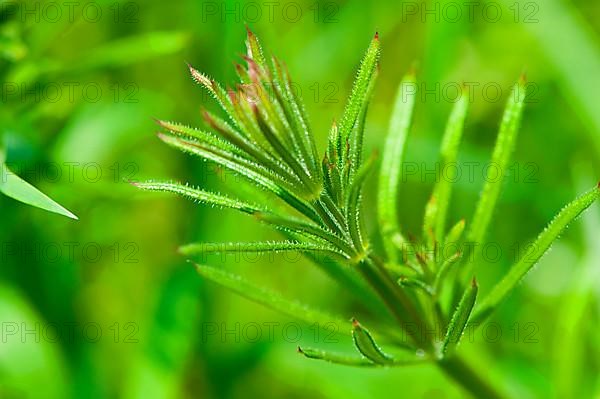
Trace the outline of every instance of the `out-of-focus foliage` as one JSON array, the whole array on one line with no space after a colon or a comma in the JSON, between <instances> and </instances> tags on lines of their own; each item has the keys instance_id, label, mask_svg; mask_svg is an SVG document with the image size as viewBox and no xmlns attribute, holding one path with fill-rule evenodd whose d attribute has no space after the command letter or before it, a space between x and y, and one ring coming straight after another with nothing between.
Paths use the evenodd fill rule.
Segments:
<instances>
[{"instance_id":1,"label":"out-of-focus foliage","mask_svg":"<svg viewBox=\"0 0 600 399\"><path fill-rule=\"evenodd\" d=\"M489 239L503 251L479 282L484 295L515 260L516 242L529 242L567 200L596 180L600 173L598 103L599 24L600 8L596 1L481 2L469 19L467 5L454 23L448 1L426 3L432 13L424 13L425 3L344 1L254 2L183 0L175 6L167 2L99 1L84 11L85 1L72 10L58 1L62 15L36 1L0 1L0 73L2 80L0 127L7 149L6 163L14 172L80 217L77 222L0 197L0 397L80 397L383 397L391 391L418 398L453 398L462 395L438 370L424 366L407 369L359 370L308 361L294 352L299 344L326 343L327 331L287 319L204 282L176 250L179 243L205 241L275 239L272 233L232 213L215 212L175 198L141 194L125 181L174 176L210 189L237 178L166 148L155 137L153 117L200 125L200 106L216 111L213 104L188 77L186 60L221 82L234 83L232 64L242 52L245 21L288 65L306 104L322 154L333 115L340 115L362 53L376 29L382 42L381 67L366 125L365 150L382 148L395 93L403 73L416 63L421 95L417 99L412 140L407 143L405 163L418 166L402 180L403 201L398 214L404 230L418 234L425 202L431 190L438 148L456 85L471 82L474 92L458 162L478 162L471 179L466 165L455 186L449 214L454 221L472 213L483 183L482 166L487 162L511 83L526 69L531 93L513 158L516 162L502 191ZM460 349L516 397L596 397L600 391L598 334L600 293L592 283L597 275L597 213L591 212L575 224L501 307L486 332L461 343ZM342 311L353 306L350 298L307 261L278 254L272 258L210 255L206 262L228 268L314 304L328 303ZM329 346L341 346L347 334L337 334ZM369 187L365 199L368 210L376 205ZM366 222L373 229L376 218L374 211ZM494 8L503 10L496 23ZM257 324L261 337L253 336Z\"/></svg>"}]
</instances>

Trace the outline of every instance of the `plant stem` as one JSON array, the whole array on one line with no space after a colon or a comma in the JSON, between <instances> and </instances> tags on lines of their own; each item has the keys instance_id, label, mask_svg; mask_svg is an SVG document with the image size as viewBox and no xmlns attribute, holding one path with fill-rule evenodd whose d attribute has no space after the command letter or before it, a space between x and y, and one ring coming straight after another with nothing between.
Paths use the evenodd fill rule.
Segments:
<instances>
[{"instance_id":1,"label":"plant stem","mask_svg":"<svg viewBox=\"0 0 600 399\"><path fill-rule=\"evenodd\" d=\"M437 363L441 370L449 377L460 385L475 398L480 399L500 399L504 397L493 387L477 372L467 364L466 364L464 360L457 356L452 356L452 357L441 360Z\"/></svg>"},{"instance_id":2,"label":"plant stem","mask_svg":"<svg viewBox=\"0 0 600 399\"><path fill-rule=\"evenodd\" d=\"M426 337L425 331L429 331L426 323L416 310L410 298L396 283L391 277L387 271L377 258L370 256L359 264L359 270L362 275L375 290L387 306L390 311L400 324L401 329L405 331L414 341L419 347L429 352L432 350L432 343Z\"/></svg>"}]
</instances>

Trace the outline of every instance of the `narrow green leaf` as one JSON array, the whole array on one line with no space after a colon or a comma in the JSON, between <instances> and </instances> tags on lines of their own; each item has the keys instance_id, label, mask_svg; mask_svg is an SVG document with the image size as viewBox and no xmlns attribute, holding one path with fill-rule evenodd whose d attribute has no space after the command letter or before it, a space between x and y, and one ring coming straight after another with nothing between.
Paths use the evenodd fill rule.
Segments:
<instances>
[{"instance_id":1,"label":"narrow green leaf","mask_svg":"<svg viewBox=\"0 0 600 399\"><path fill-rule=\"evenodd\" d=\"M339 166L342 168L348 156L348 150L345 143L349 142L351 132L360 116L361 111L365 108L369 98L369 90L372 86L372 80L376 70L380 54L380 43L378 34L376 34L369 47L362 61L353 87L342 117L340 123L339 129L340 133L338 137L337 149L339 154L343 154L340 158Z\"/></svg>"},{"instance_id":2,"label":"narrow green leaf","mask_svg":"<svg viewBox=\"0 0 600 399\"><path fill-rule=\"evenodd\" d=\"M246 137L240 132L235 129L222 119L204 110L203 115L205 121L223 137L228 141L232 143L236 146L244 150L252 160L258 160L263 166L280 174L289 182L293 184L300 183L298 178L291 169L280 160L282 158L275 158L266 150Z\"/></svg>"},{"instance_id":3,"label":"narrow green leaf","mask_svg":"<svg viewBox=\"0 0 600 399\"><path fill-rule=\"evenodd\" d=\"M425 293L429 295L433 295L434 293L433 289L427 284L420 280L411 278L402 277L398 281L399 284L404 287L417 288L421 290Z\"/></svg>"},{"instance_id":4,"label":"narrow green leaf","mask_svg":"<svg viewBox=\"0 0 600 399\"><path fill-rule=\"evenodd\" d=\"M322 360L328 362L342 365L362 367L376 367L380 365L371 361L363 357L350 356L342 354L328 352L316 349L308 348L304 348L298 347L298 352L308 358L313 359Z\"/></svg>"},{"instance_id":5,"label":"narrow green leaf","mask_svg":"<svg viewBox=\"0 0 600 399\"><path fill-rule=\"evenodd\" d=\"M0 191L7 196L21 202L50 212L55 213L77 220L77 216L47 196L30 184L20 178L10 170L4 163L0 163ZM1 154L0 158L4 158Z\"/></svg>"},{"instance_id":6,"label":"narrow green leaf","mask_svg":"<svg viewBox=\"0 0 600 399\"><path fill-rule=\"evenodd\" d=\"M335 248L331 246L312 243L294 241L268 242L241 242L219 243L212 242L188 244L179 248L179 252L187 256L225 253L255 253L278 252L296 251L307 252L331 252L341 254Z\"/></svg>"},{"instance_id":7,"label":"narrow green leaf","mask_svg":"<svg viewBox=\"0 0 600 399\"><path fill-rule=\"evenodd\" d=\"M597 186L577 198L562 209L536 239L531 246L532 249L515 264L511 268L502 280L496 285L477 309L474 318L474 322L481 322L509 295L519 282L540 259L569 224L576 219L579 215L600 198L600 182Z\"/></svg>"},{"instance_id":8,"label":"narrow green leaf","mask_svg":"<svg viewBox=\"0 0 600 399\"><path fill-rule=\"evenodd\" d=\"M273 58L273 63L277 78L275 82L281 89L283 96L283 105L288 109L289 117L292 121L296 133L301 144L301 149L304 157L309 161L310 169L316 176L320 176L320 171L316 146L310 127L303 102L292 86L292 82L286 67L282 67L277 59Z\"/></svg>"},{"instance_id":9,"label":"narrow green leaf","mask_svg":"<svg viewBox=\"0 0 600 399\"><path fill-rule=\"evenodd\" d=\"M209 132L207 132L178 123L174 122L160 120L156 120L157 124L175 135L181 136L184 138L192 138L212 145L225 151L229 151L238 155L245 154L240 148L227 141L220 138Z\"/></svg>"},{"instance_id":10,"label":"narrow green leaf","mask_svg":"<svg viewBox=\"0 0 600 399\"><path fill-rule=\"evenodd\" d=\"M462 236L465 226L465 221L466 220L462 219L454 225L446 236L444 240L444 244L443 248L445 249L450 245L458 245L459 240Z\"/></svg>"},{"instance_id":11,"label":"narrow green leaf","mask_svg":"<svg viewBox=\"0 0 600 399\"><path fill-rule=\"evenodd\" d=\"M508 100L504 113L491 161L492 168L488 168L488 172L482 192L473 217L467 239L471 242L481 244L484 238L490 223L501 189L504 179L507 173L507 168L515 145L526 96L526 83L523 76L514 87ZM501 172L500 178L496 175Z\"/></svg>"},{"instance_id":12,"label":"narrow green leaf","mask_svg":"<svg viewBox=\"0 0 600 399\"><path fill-rule=\"evenodd\" d=\"M307 238L319 240L323 242L328 242L335 245L347 258L352 251L352 250L347 243L338 236L330 231L314 223L305 221L290 217L286 217L267 212L255 213L255 217L259 220L283 231L300 235Z\"/></svg>"},{"instance_id":13,"label":"narrow green leaf","mask_svg":"<svg viewBox=\"0 0 600 399\"><path fill-rule=\"evenodd\" d=\"M221 107L234 123L239 127L240 125L239 121L234 118L235 113L233 105L227 92L224 88L215 81L197 70L188 64L189 71L194 81L204 87L219 104Z\"/></svg>"},{"instance_id":14,"label":"narrow green leaf","mask_svg":"<svg viewBox=\"0 0 600 399\"><path fill-rule=\"evenodd\" d=\"M158 137L167 144L184 152L199 156L205 159L215 162L244 177L249 181L259 185L278 195L283 192L282 188L275 183L272 179L277 179L279 176L271 174L266 168L254 162L222 150L216 147L212 147L206 142L186 140L181 138L163 134L159 134Z\"/></svg>"},{"instance_id":15,"label":"narrow green leaf","mask_svg":"<svg viewBox=\"0 0 600 399\"><path fill-rule=\"evenodd\" d=\"M353 180L348 191L348 198L346 202L346 218L349 224L351 237L356 248L363 248L363 238L360 232L364 230L361 225L361 206L360 206L362 190L363 185L367 177L374 168L376 158L378 154L374 153L364 165L357 171L356 176Z\"/></svg>"},{"instance_id":16,"label":"narrow green leaf","mask_svg":"<svg viewBox=\"0 0 600 399\"><path fill-rule=\"evenodd\" d=\"M251 183L256 184L275 194L287 203L311 219L317 221L321 219L315 212L309 203L295 194L295 187L290 187L289 182L281 178L281 176L269 170L258 164L213 147L201 142L194 142L163 134L159 134L159 138L168 144L185 152L196 155L208 160L215 162L244 177Z\"/></svg>"},{"instance_id":17,"label":"narrow green leaf","mask_svg":"<svg viewBox=\"0 0 600 399\"><path fill-rule=\"evenodd\" d=\"M351 138L351 144L349 160L350 164L349 177L349 181L345 184L350 184L355 177L362 165L362 157L364 137L364 133L366 121L370 100L375 83L375 81L377 74L377 70L376 70L371 81L366 94L366 98L358 116L357 120L352 131Z\"/></svg>"},{"instance_id":18,"label":"narrow green leaf","mask_svg":"<svg viewBox=\"0 0 600 399\"><path fill-rule=\"evenodd\" d=\"M189 186L174 183L158 182L132 182L133 185L144 190L153 191L158 191L174 193L198 202L222 208L226 208L238 210L250 214L255 214L266 210L256 205L254 205L222 195L198 189Z\"/></svg>"},{"instance_id":19,"label":"narrow green leaf","mask_svg":"<svg viewBox=\"0 0 600 399\"><path fill-rule=\"evenodd\" d=\"M445 171L449 168L456 162L459 147L463 133L464 123L467 114L469 98L467 90L463 90L460 97L455 104L447 123L441 147L441 170ZM444 236L446 233L446 223L447 213L451 197L452 187L452 183L443 172L434 190L438 203L438 207L435 226L435 236L440 245L444 244Z\"/></svg>"},{"instance_id":20,"label":"narrow green leaf","mask_svg":"<svg viewBox=\"0 0 600 399\"><path fill-rule=\"evenodd\" d=\"M443 283L444 279L453 266L461 259L462 254L459 251L444 261L438 271L435 278L433 286L433 291L439 296Z\"/></svg>"},{"instance_id":21,"label":"narrow green leaf","mask_svg":"<svg viewBox=\"0 0 600 399\"><path fill-rule=\"evenodd\" d=\"M281 296L280 294L255 285L242 278L241 276L235 275L214 267L202 265L196 265L196 269L200 275L252 301L270 308L278 312L292 317L310 324L318 323L319 326L326 326L329 324L334 323L337 327L342 326L346 323L343 319L311 308L296 301L289 300ZM343 329L338 328L337 330L343 333Z\"/></svg>"},{"instance_id":22,"label":"narrow green leaf","mask_svg":"<svg viewBox=\"0 0 600 399\"><path fill-rule=\"evenodd\" d=\"M400 230L397 210L399 199L399 188L405 143L411 122L416 96L416 84L414 74L408 74L401 82L395 102L383 154L379 177L378 200L377 208L379 225L388 256L393 262L397 264L396 247L390 243L396 235L400 235Z\"/></svg>"},{"instance_id":23,"label":"narrow green leaf","mask_svg":"<svg viewBox=\"0 0 600 399\"><path fill-rule=\"evenodd\" d=\"M387 363L384 365L379 364L363 357L359 357L336 353L328 352L322 350L310 348L304 348L298 347L298 352L308 358L313 359L321 360L332 363L342 365L360 367L370 367L393 366L406 366L425 363L428 359L417 359L395 360L391 363Z\"/></svg>"},{"instance_id":24,"label":"narrow green leaf","mask_svg":"<svg viewBox=\"0 0 600 399\"><path fill-rule=\"evenodd\" d=\"M435 226L438 210L438 201L434 193L430 198L426 205L424 214L423 229L423 239L427 244L427 248L430 250L436 250L434 249L436 239L434 233Z\"/></svg>"},{"instance_id":25,"label":"narrow green leaf","mask_svg":"<svg viewBox=\"0 0 600 399\"><path fill-rule=\"evenodd\" d=\"M355 345L359 352L367 358L375 363L382 365L388 365L394 363L394 359L390 356L384 353L379 347L371 335L356 319L352 319L352 334Z\"/></svg>"},{"instance_id":26,"label":"narrow green leaf","mask_svg":"<svg viewBox=\"0 0 600 399\"><path fill-rule=\"evenodd\" d=\"M478 286L476 281L474 278L471 283L467 288L457 308L452 316L442 347L441 352L442 356L445 356L453 351L459 343L472 311L475 303L478 291Z\"/></svg>"},{"instance_id":27,"label":"narrow green leaf","mask_svg":"<svg viewBox=\"0 0 600 399\"><path fill-rule=\"evenodd\" d=\"M247 48L247 56L252 59L263 69L267 68L266 60L261 46L259 40L255 34L250 30L248 26L246 26L247 34L246 46Z\"/></svg>"}]
</instances>

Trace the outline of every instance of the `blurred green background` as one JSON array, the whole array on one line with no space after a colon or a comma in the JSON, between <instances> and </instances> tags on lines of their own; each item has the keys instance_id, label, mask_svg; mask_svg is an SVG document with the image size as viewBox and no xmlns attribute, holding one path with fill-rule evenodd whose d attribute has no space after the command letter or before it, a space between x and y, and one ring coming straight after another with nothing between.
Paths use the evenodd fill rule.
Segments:
<instances>
[{"instance_id":1,"label":"blurred green background","mask_svg":"<svg viewBox=\"0 0 600 399\"><path fill-rule=\"evenodd\" d=\"M381 148L395 91L403 73L416 66L422 94L407 152L419 172L406 177L401 209L402 224L407 232L417 232L434 177L420 172L434 169L440 140L457 84L468 82L474 91L460 161L475 163L473 178L462 176L451 209L452 221L471 215L482 183L481 167L489 158L503 107L513 82L525 71L530 82L530 95L511 173L506 183L490 238L503 252L481 275L483 291L509 267L515 256L568 200L596 183L600 172L600 3L593 0L441 2L361 1L110 1L0 1L0 73L2 77L1 131L11 169L75 213L80 220L74 221L0 197L0 398L179 398L196 397L209 398L362 398L366 397L457 398L463 394L433 367L381 370L357 370L308 360L294 353L298 343L351 345L346 335L327 337L321 326L308 326L255 305L201 279L175 248L188 242L273 239L277 235L241 216L196 205L179 198L138 192L127 180L172 179L212 188L244 189L240 179L164 146L155 138L153 117L201 125L200 107L216 108L189 77L185 61L231 87L235 82L234 65L244 51L245 22L257 33L269 51L286 61L305 102L319 141L323 145L332 118L339 117L361 57L374 33L379 30L383 51L379 76L368 118L366 144L369 149ZM477 332L460 350L515 398L600 398L600 295L599 210L597 205L571 228L493 318L494 328ZM360 311L332 281L308 262L288 255L273 258L213 257L206 259L315 306L336 309L347 318Z\"/></svg>"}]
</instances>

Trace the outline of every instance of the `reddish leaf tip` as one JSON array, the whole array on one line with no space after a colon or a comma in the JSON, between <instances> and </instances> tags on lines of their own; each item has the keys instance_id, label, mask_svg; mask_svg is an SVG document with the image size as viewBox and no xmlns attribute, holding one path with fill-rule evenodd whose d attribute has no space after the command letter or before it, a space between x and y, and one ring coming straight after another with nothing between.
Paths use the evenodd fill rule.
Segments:
<instances>
[{"instance_id":1,"label":"reddish leaf tip","mask_svg":"<svg viewBox=\"0 0 600 399\"><path fill-rule=\"evenodd\" d=\"M478 284L475 277L474 276L471 283L473 288L477 288L478 286Z\"/></svg>"},{"instance_id":2,"label":"reddish leaf tip","mask_svg":"<svg viewBox=\"0 0 600 399\"><path fill-rule=\"evenodd\" d=\"M379 40L379 33L377 30L375 33L374 40Z\"/></svg>"},{"instance_id":3,"label":"reddish leaf tip","mask_svg":"<svg viewBox=\"0 0 600 399\"><path fill-rule=\"evenodd\" d=\"M527 76L526 71L523 71L520 76L519 79L519 84L523 85L527 83Z\"/></svg>"}]
</instances>

